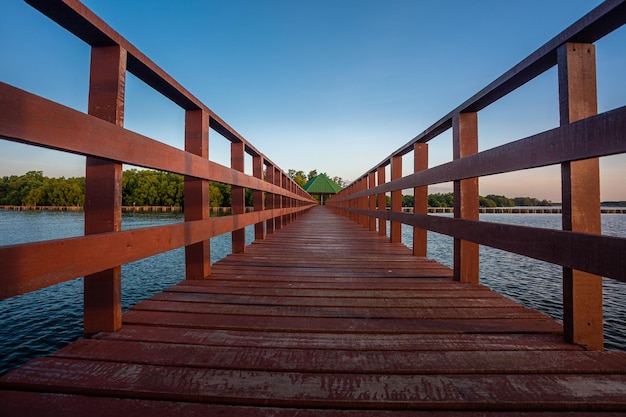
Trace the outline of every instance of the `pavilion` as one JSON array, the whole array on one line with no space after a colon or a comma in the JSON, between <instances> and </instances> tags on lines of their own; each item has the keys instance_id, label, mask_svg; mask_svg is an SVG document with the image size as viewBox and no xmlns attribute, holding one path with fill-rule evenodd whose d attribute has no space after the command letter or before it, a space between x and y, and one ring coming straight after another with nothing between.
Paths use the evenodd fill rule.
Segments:
<instances>
[{"instance_id":1,"label":"pavilion","mask_svg":"<svg viewBox=\"0 0 626 417\"><path fill-rule=\"evenodd\" d=\"M303 189L311 195L320 202L320 205L324 205L324 202L333 195L342 190L342 187L328 177L326 174L322 173L311 179L303 186Z\"/></svg>"}]
</instances>

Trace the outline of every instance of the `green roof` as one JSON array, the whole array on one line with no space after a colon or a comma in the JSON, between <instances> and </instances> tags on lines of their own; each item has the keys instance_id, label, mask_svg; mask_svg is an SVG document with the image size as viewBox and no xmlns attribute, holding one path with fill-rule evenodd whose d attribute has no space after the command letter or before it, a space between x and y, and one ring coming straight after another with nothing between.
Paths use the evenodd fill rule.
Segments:
<instances>
[{"instance_id":1,"label":"green roof","mask_svg":"<svg viewBox=\"0 0 626 417\"><path fill-rule=\"evenodd\" d=\"M323 173L308 181L302 188L310 194L334 194L342 190L343 188L329 178Z\"/></svg>"}]
</instances>

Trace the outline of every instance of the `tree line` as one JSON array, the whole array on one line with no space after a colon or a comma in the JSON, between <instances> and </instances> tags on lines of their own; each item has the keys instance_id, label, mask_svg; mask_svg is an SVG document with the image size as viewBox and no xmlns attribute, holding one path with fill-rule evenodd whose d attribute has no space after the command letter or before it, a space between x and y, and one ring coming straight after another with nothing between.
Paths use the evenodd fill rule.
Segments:
<instances>
[{"instance_id":1,"label":"tree line","mask_svg":"<svg viewBox=\"0 0 626 417\"><path fill-rule=\"evenodd\" d=\"M479 196L479 207L513 207L546 206L551 206L554 204L549 200L540 200L536 198L528 197L517 197L511 198L501 195L495 195L491 194L486 196ZM450 192L451 193L442 193L430 194L428 197L428 206L433 207L454 207L454 193ZM403 206L408 207L413 207L414 203L414 199L412 195L403 195Z\"/></svg>"},{"instance_id":2,"label":"tree line","mask_svg":"<svg viewBox=\"0 0 626 417\"><path fill-rule=\"evenodd\" d=\"M31 171L21 176L13 175L0 178L0 205L31 206L84 206L85 177L51 178L44 176L42 171ZM123 171L122 186L122 204L126 206L184 206L184 177L181 175L152 170L143 170L131 169ZM552 205L552 201L526 197L509 198L501 195L487 195L479 199L481 207L546 206ZM210 207L229 207L231 203L231 185L210 181ZM428 206L433 207L454 207L454 193L437 193L428 195ZM290 169L288 175L301 185L318 175L317 170L310 171L307 176L304 172ZM413 195L404 195L402 203L406 207L413 207ZM246 190L246 205L253 206L253 194L251 190ZM343 186L345 182L339 177L332 177L334 181Z\"/></svg>"},{"instance_id":3,"label":"tree line","mask_svg":"<svg viewBox=\"0 0 626 417\"><path fill-rule=\"evenodd\" d=\"M84 206L85 177L74 178L52 178L44 176L42 171L30 171L21 176L13 175L0 178L0 205L31 206ZM160 171L131 169L123 171L122 184L122 205L129 206L177 206L182 207L184 203L184 176ZM231 205L231 185L216 182L210 182L210 206L215 207L227 207ZM246 190L246 204L252 205L253 194L250 190Z\"/></svg>"}]
</instances>

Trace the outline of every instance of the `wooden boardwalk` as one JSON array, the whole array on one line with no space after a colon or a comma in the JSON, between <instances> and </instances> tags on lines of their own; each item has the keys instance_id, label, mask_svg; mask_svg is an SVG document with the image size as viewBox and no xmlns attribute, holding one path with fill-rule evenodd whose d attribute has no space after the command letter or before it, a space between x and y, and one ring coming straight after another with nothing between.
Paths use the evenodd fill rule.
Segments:
<instances>
[{"instance_id":1,"label":"wooden boardwalk","mask_svg":"<svg viewBox=\"0 0 626 417\"><path fill-rule=\"evenodd\" d=\"M412 256L409 250L320 207L308 211L301 219L249 246L246 254L233 254L214 265L211 279L204 281L184 281L125 312L123 330L76 342L48 357L36 359L0 378L0 415L92 416L118 415L133 416L263 416L503 415L521 416L547 410L542 416L577 411L582 415L624 415L626 411L626 352L590 352L562 342L561 325L541 313L523 307L482 286L454 283L449 269L433 261Z\"/></svg>"}]
</instances>

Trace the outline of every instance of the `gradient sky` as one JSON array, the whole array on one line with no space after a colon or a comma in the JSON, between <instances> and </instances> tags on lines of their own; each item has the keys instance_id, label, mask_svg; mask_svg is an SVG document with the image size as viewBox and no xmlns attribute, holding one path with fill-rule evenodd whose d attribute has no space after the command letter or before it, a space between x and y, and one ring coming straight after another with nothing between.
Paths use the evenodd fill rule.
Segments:
<instances>
[{"instance_id":1,"label":"gradient sky","mask_svg":"<svg viewBox=\"0 0 626 417\"><path fill-rule=\"evenodd\" d=\"M456 1L382 0L226 0L83 0L86 5L166 71L283 169L316 170L352 181L453 109L599 4L598 0ZM0 5L0 80L82 111L86 111L90 48L20 0L1 0ZM479 113L479 143L482 150L558 126L558 96L555 68ZM182 148L183 141L183 111L129 75L127 82L125 127ZM0 176L43 170L46 176L84 176L84 158L0 141ZM597 43L599 111L606 111L626 104L626 31L625 27ZM499 194L560 200L559 167L481 178L480 195ZM626 200L626 157L622 156L601 159L602 200ZM430 166L435 166L452 159L451 131L430 142ZM212 159L227 166L230 152L225 140L212 132L210 151ZM447 191L445 186L430 186L430 192Z\"/></svg>"}]
</instances>

